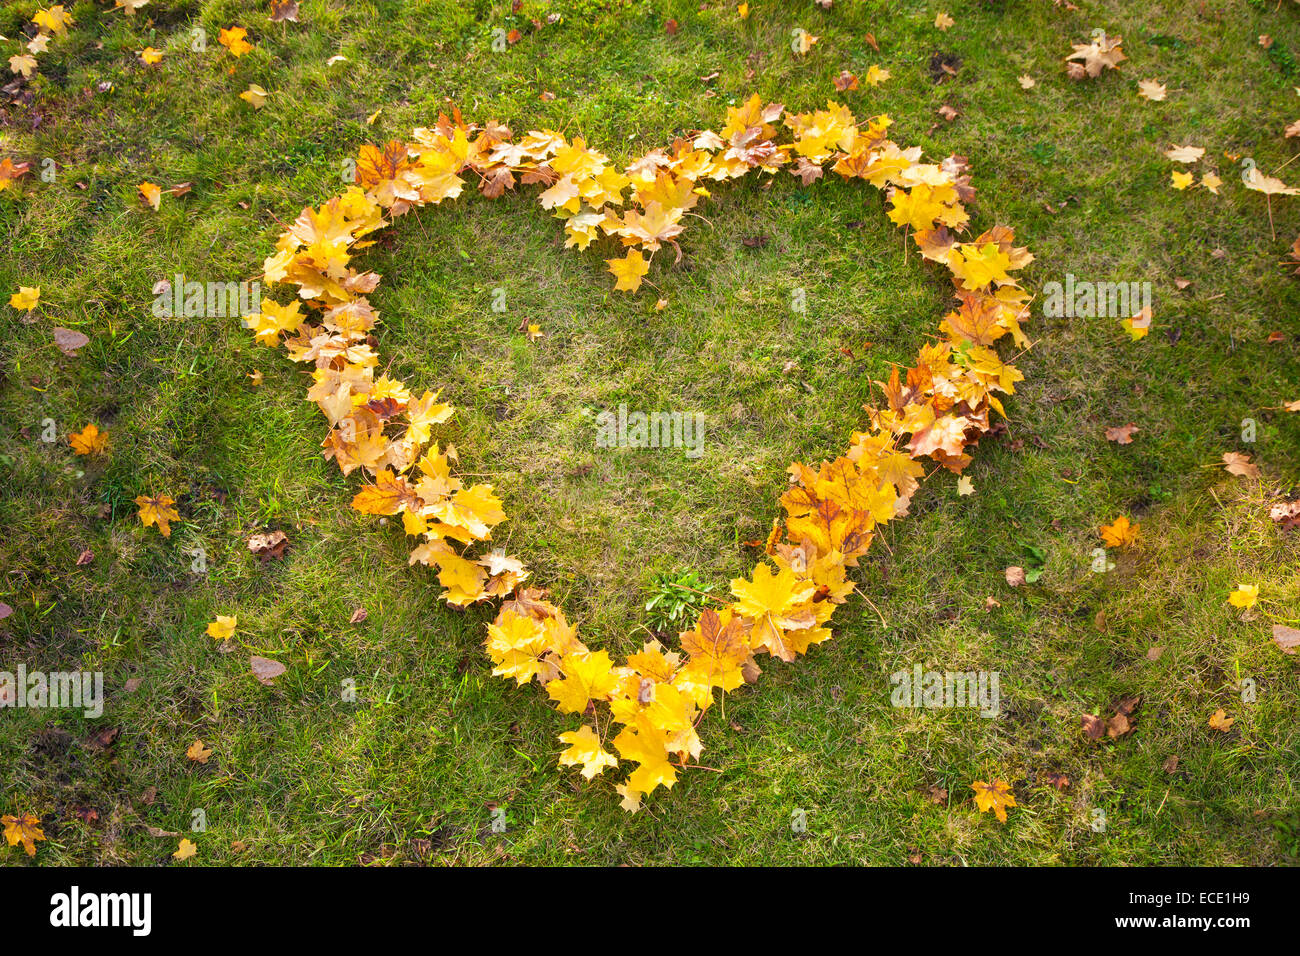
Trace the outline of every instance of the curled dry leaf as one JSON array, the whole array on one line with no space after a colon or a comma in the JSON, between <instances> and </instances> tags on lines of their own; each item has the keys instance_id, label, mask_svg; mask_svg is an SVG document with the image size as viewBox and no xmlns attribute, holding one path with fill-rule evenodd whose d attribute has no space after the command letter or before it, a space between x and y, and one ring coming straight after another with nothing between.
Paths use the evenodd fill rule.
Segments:
<instances>
[{"instance_id":1,"label":"curled dry leaf","mask_svg":"<svg viewBox=\"0 0 1300 956\"><path fill-rule=\"evenodd\" d=\"M1269 517L1282 528L1300 527L1300 500L1274 504L1270 509Z\"/></svg>"},{"instance_id":2,"label":"curled dry leaf","mask_svg":"<svg viewBox=\"0 0 1300 956\"><path fill-rule=\"evenodd\" d=\"M1109 37L1100 32L1091 44L1072 44L1073 53L1066 58L1068 76L1072 79L1079 80L1098 77L1104 69L1118 69L1118 64L1127 59L1122 50L1122 36Z\"/></svg>"},{"instance_id":3,"label":"curled dry leaf","mask_svg":"<svg viewBox=\"0 0 1300 956\"><path fill-rule=\"evenodd\" d=\"M281 530L272 532L255 534L250 537L247 544L249 551L256 555L265 563L275 559L283 559L288 543L287 536Z\"/></svg>"},{"instance_id":4,"label":"curled dry leaf","mask_svg":"<svg viewBox=\"0 0 1300 956\"><path fill-rule=\"evenodd\" d=\"M1070 779L1066 774L1053 771L1049 771L1044 774L1045 782L1054 787L1059 791L1063 791L1070 786Z\"/></svg>"},{"instance_id":5,"label":"curled dry leaf","mask_svg":"<svg viewBox=\"0 0 1300 956\"><path fill-rule=\"evenodd\" d=\"M1007 584L1012 587L1018 587L1026 583L1026 573L1023 567L1017 566L1008 566L1004 573Z\"/></svg>"}]
</instances>

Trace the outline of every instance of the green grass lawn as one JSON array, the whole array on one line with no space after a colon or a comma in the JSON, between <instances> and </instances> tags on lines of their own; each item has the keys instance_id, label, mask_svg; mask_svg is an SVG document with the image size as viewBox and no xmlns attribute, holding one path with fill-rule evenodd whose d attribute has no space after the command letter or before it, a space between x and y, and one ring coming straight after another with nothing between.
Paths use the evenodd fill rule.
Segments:
<instances>
[{"instance_id":1,"label":"green grass lawn","mask_svg":"<svg viewBox=\"0 0 1300 956\"><path fill-rule=\"evenodd\" d=\"M1241 157L1272 173L1298 153L1283 129L1300 117L1300 8L1293 3L963 0L954 3L752 0L744 20L733 3L641 0L371 2L303 0L299 23L269 23L266 2L155 2L128 18L105 2L81 1L24 89L0 96L0 156L33 163L33 173L0 195L0 603L0 669L102 670L108 704L96 721L70 711L0 710L0 814L37 813L45 830L34 864L167 864L182 835L198 844L197 864L511 863L1294 864L1300 857L1300 655L1284 655L1269 637L1272 623L1300 624L1299 538L1268 519L1269 507L1300 484L1300 416L1280 409L1300 397L1300 284L1281 263L1300 231L1300 196L1265 198L1241 185ZM861 118L887 111L896 141L972 164L975 232L1006 223L1035 255L1026 288L1066 278L1152 283L1152 333L1134 343L1114 318L1046 318L1037 302L1006 431L979 444L966 497L946 472L933 475L852 575L860 591L835 618L835 639L731 695L701 723L702 763L632 816L619 808L612 782L556 767L557 735L576 726L536 690L494 678L480 643L495 608L447 609L431 570L408 566L403 535L347 507L359 484L319 457L324 428L300 368L229 319L156 319L152 288L173 274L220 282L255 278L286 222L341 190L340 165L364 143L405 136L457 104L469 119L580 135L621 163L724 116L752 91L800 112L842 100ZM595 646L623 656L653 636L645 609L656 575L695 570L720 593L752 567L792 462L838 456L895 363L908 364L950 306L949 278L908 248L875 189L783 175L720 186L684 234L680 264L661 254L640 294L613 293L604 248L575 252L528 188L491 203L475 195L403 217L361 261L378 272L379 348L390 375L441 392L459 413L439 434L504 500L510 519L499 534ZM1002 714L891 707L889 674L913 668L999 671ZM596 448L593 414L620 405L704 414L705 452ZM1123 36L1128 63L1086 83L1067 79L1063 59L1096 28ZM1093 572L1098 527L1123 514L1142 524L1141 545ZM1092 742L1079 721L1140 695L1132 733ZM1006 779L1018 800L1005 826L973 806L972 780ZM160 491L179 500L170 539L140 525L132 498ZM0 10L5 61L39 4L10 0ZM107 455L75 457L65 437L91 421L111 434ZM832 78L879 64L893 75L879 87L837 93ZM286 558L262 564L245 541L265 529L288 534ZM193 188L150 211L135 194L143 180ZM1173 169L1221 176L1220 193L1170 188ZM236 61L215 40L232 23L247 27L255 49ZM218 613L240 617L228 653L203 631ZM91 342L70 359L52 344L55 325L83 331ZM1251 454L1263 476L1232 477L1217 463L1229 451ZM249 675L250 653L288 665L271 688ZM18 286L41 286L41 308L30 317L6 304ZM1243 581L1260 585L1261 602L1244 616L1226 598ZM1190 143L1207 151L1193 168L1170 162L1163 150ZM821 37L806 57L789 50L796 27ZM261 111L237 98L253 82L272 94ZM1007 565L1042 571L1032 584L1008 587ZM1138 97L1139 79L1167 84L1163 103ZM1138 424L1132 445L1106 441L1106 428ZM523 33L504 53L491 47L495 28ZM214 750L205 765L184 757L195 738ZM33 864L20 848L0 847L3 863ZM1226 733L1207 726L1219 707L1235 719ZM165 53L156 67L136 57L149 44ZM506 808L507 831L492 832L492 808ZM191 50L193 27L207 31L207 52Z\"/></svg>"}]
</instances>

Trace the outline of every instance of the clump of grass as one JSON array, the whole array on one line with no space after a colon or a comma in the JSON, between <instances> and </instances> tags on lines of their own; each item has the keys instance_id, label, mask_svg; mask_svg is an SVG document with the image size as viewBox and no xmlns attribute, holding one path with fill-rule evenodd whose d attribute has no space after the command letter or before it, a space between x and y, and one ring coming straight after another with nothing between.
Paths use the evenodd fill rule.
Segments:
<instances>
[{"instance_id":1,"label":"clump of grass","mask_svg":"<svg viewBox=\"0 0 1300 956\"><path fill-rule=\"evenodd\" d=\"M651 583L649 589L651 595L644 605L649 624L655 630L661 632L672 632L688 630L693 626L700 613L710 602L715 585L705 580L699 571L677 571L657 574Z\"/></svg>"}]
</instances>

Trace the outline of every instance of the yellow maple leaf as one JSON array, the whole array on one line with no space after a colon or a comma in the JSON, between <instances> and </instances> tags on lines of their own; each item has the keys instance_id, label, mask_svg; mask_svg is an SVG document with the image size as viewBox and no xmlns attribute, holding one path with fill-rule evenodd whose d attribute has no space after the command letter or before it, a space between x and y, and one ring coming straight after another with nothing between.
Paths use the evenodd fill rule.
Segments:
<instances>
[{"instance_id":1,"label":"yellow maple leaf","mask_svg":"<svg viewBox=\"0 0 1300 956\"><path fill-rule=\"evenodd\" d=\"M236 26L221 29L218 39L219 43L224 46L237 58L252 50L253 46L246 40L247 32L245 28Z\"/></svg>"},{"instance_id":2,"label":"yellow maple leaf","mask_svg":"<svg viewBox=\"0 0 1300 956\"><path fill-rule=\"evenodd\" d=\"M185 755L190 761L206 764L214 751L210 748L206 748L200 739L196 739L187 749Z\"/></svg>"},{"instance_id":3,"label":"yellow maple leaf","mask_svg":"<svg viewBox=\"0 0 1300 956\"><path fill-rule=\"evenodd\" d=\"M237 629L237 615L226 616L218 615L215 620L207 625L205 633L216 640L221 641L229 639Z\"/></svg>"},{"instance_id":4,"label":"yellow maple leaf","mask_svg":"<svg viewBox=\"0 0 1300 956\"><path fill-rule=\"evenodd\" d=\"M163 58L163 52L148 45L140 54L140 58L145 64L152 65L159 63Z\"/></svg>"},{"instance_id":5,"label":"yellow maple leaf","mask_svg":"<svg viewBox=\"0 0 1300 956\"><path fill-rule=\"evenodd\" d=\"M374 485L365 485L353 498L352 508L365 514L378 515L395 515L408 510L418 514L424 505L423 501L408 484L404 476L395 474L387 469L381 469L376 476Z\"/></svg>"},{"instance_id":6,"label":"yellow maple leaf","mask_svg":"<svg viewBox=\"0 0 1300 956\"><path fill-rule=\"evenodd\" d=\"M566 732L559 735L559 741L570 745L559 757L560 766L582 765L581 775L589 780L606 769L617 766L618 760L603 748L600 739L591 727L585 724L577 731Z\"/></svg>"},{"instance_id":7,"label":"yellow maple leaf","mask_svg":"<svg viewBox=\"0 0 1300 956\"><path fill-rule=\"evenodd\" d=\"M541 625L535 620L526 616L503 611L496 621L488 626L487 650L494 663L493 675L514 679L521 686L543 671L541 657L550 650Z\"/></svg>"},{"instance_id":8,"label":"yellow maple leaf","mask_svg":"<svg viewBox=\"0 0 1300 956\"><path fill-rule=\"evenodd\" d=\"M101 432L94 423L89 423L78 433L69 434L69 443L75 454L82 455L96 454L105 450L109 432Z\"/></svg>"},{"instance_id":9,"label":"yellow maple leaf","mask_svg":"<svg viewBox=\"0 0 1300 956\"><path fill-rule=\"evenodd\" d=\"M624 291L636 291L641 284L643 276L649 272L649 264L640 251L636 250L629 250L623 259L614 258L605 260L609 268L609 272L618 278L614 289Z\"/></svg>"},{"instance_id":10,"label":"yellow maple leaf","mask_svg":"<svg viewBox=\"0 0 1300 956\"><path fill-rule=\"evenodd\" d=\"M1126 516L1120 516L1110 525L1104 525L1100 527L1099 532L1102 539L1108 546L1128 548L1133 547L1137 543L1141 524L1131 523Z\"/></svg>"},{"instance_id":11,"label":"yellow maple leaf","mask_svg":"<svg viewBox=\"0 0 1300 956\"><path fill-rule=\"evenodd\" d=\"M263 299L260 304L261 312L245 316L244 320L248 328L255 332L255 338L264 344L271 345L277 344L281 333L293 334L303 325L304 317L301 312L301 301L296 299L286 305L281 305L270 299Z\"/></svg>"},{"instance_id":12,"label":"yellow maple leaf","mask_svg":"<svg viewBox=\"0 0 1300 956\"><path fill-rule=\"evenodd\" d=\"M981 813L992 810L1001 823L1006 823L1007 819L1006 808L1016 806L1015 798L1008 783L1000 779L996 779L992 784L979 780L972 783L971 788L976 791L975 802Z\"/></svg>"},{"instance_id":13,"label":"yellow maple leaf","mask_svg":"<svg viewBox=\"0 0 1300 956\"><path fill-rule=\"evenodd\" d=\"M23 311L30 311L35 309L39 303L41 292L40 287L20 287L19 291L10 296L10 304L13 308Z\"/></svg>"},{"instance_id":14,"label":"yellow maple leaf","mask_svg":"<svg viewBox=\"0 0 1300 956\"><path fill-rule=\"evenodd\" d=\"M1213 729L1223 732L1227 732L1236 719L1228 716L1227 717L1225 709L1219 708L1211 716L1208 722L1208 726Z\"/></svg>"},{"instance_id":15,"label":"yellow maple leaf","mask_svg":"<svg viewBox=\"0 0 1300 956\"><path fill-rule=\"evenodd\" d=\"M676 783L676 770L670 762L665 732L646 729L625 728L614 740L614 745L621 756L640 765L628 778L627 789L642 795L648 794L661 785L670 789Z\"/></svg>"},{"instance_id":16,"label":"yellow maple leaf","mask_svg":"<svg viewBox=\"0 0 1300 956\"><path fill-rule=\"evenodd\" d=\"M732 691L744 682L742 666L751 653L740 618L725 610L720 614L712 609L705 609L700 615L695 630L680 633L681 648L691 657L684 669L689 677L709 687L719 687L725 692Z\"/></svg>"},{"instance_id":17,"label":"yellow maple leaf","mask_svg":"<svg viewBox=\"0 0 1300 956\"><path fill-rule=\"evenodd\" d=\"M755 569L752 582L738 579L731 580L731 593L738 598L733 608L739 613L754 620L749 643L755 649L764 649L787 662L795 660L797 650L786 642L786 631L809 629L817 623L814 611L806 605L817 588L813 582L798 579L788 567L775 574L768 564L759 564Z\"/></svg>"},{"instance_id":18,"label":"yellow maple leaf","mask_svg":"<svg viewBox=\"0 0 1300 956\"><path fill-rule=\"evenodd\" d=\"M197 853L196 844L186 838L182 838L179 843L178 848L172 855L177 861L182 861L194 857Z\"/></svg>"},{"instance_id":19,"label":"yellow maple leaf","mask_svg":"<svg viewBox=\"0 0 1300 956\"><path fill-rule=\"evenodd\" d=\"M451 418L455 411L454 407L437 401L438 394L426 390L422 397L409 401L405 413L408 424L404 439L422 447L430 439L432 426L444 423Z\"/></svg>"},{"instance_id":20,"label":"yellow maple leaf","mask_svg":"<svg viewBox=\"0 0 1300 956\"><path fill-rule=\"evenodd\" d=\"M27 812L21 816L7 815L0 817L0 823L4 828L4 836L10 848L21 843L28 856L34 857L36 853L35 842L47 840L40 826L40 818Z\"/></svg>"},{"instance_id":21,"label":"yellow maple leaf","mask_svg":"<svg viewBox=\"0 0 1300 956\"><path fill-rule=\"evenodd\" d=\"M583 713L592 700L608 700L619 680L613 672L613 665L606 651L569 653L563 657L561 667L564 678L548 682L546 688L549 696L556 701L559 711L567 713Z\"/></svg>"},{"instance_id":22,"label":"yellow maple leaf","mask_svg":"<svg viewBox=\"0 0 1300 956\"><path fill-rule=\"evenodd\" d=\"M869 86L874 87L887 80L891 77L890 71L880 67L878 65L872 64L862 78Z\"/></svg>"},{"instance_id":23,"label":"yellow maple leaf","mask_svg":"<svg viewBox=\"0 0 1300 956\"><path fill-rule=\"evenodd\" d=\"M1252 584L1240 584L1229 596L1228 601L1232 606L1244 609L1252 607L1257 602L1259 595L1259 586Z\"/></svg>"},{"instance_id":24,"label":"yellow maple leaf","mask_svg":"<svg viewBox=\"0 0 1300 956\"><path fill-rule=\"evenodd\" d=\"M144 526L156 525L164 537L170 537L170 529L169 522L180 520L180 515L173 506L175 501L167 495L163 494L152 497L141 495L134 500L139 510L139 516Z\"/></svg>"},{"instance_id":25,"label":"yellow maple leaf","mask_svg":"<svg viewBox=\"0 0 1300 956\"><path fill-rule=\"evenodd\" d=\"M69 12L60 4L38 11L33 17L31 22L35 24L42 30L57 34L65 31L67 27L75 22Z\"/></svg>"},{"instance_id":26,"label":"yellow maple leaf","mask_svg":"<svg viewBox=\"0 0 1300 956\"><path fill-rule=\"evenodd\" d=\"M1194 175L1189 172L1174 170L1171 173L1171 185L1174 190L1185 190L1193 184L1194 180Z\"/></svg>"},{"instance_id":27,"label":"yellow maple leaf","mask_svg":"<svg viewBox=\"0 0 1300 956\"><path fill-rule=\"evenodd\" d=\"M954 276L962 280L962 288L972 291L1009 278L1008 271L1012 265L1010 255L1001 249L998 244L990 242L982 245L963 243L955 247L949 254L949 267Z\"/></svg>"}]
</instances>

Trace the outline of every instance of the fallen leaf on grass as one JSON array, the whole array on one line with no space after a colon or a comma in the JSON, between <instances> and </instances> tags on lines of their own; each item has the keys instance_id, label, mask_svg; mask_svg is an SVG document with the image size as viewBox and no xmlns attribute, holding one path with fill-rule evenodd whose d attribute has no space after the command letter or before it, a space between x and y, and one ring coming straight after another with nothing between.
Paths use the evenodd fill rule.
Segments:
<instances>
[{"instance_id":1,"label":"fallen leaf on grass","mask_svg":"<svg viewBox=\"0 0 1300 956\"><path fill-rule=\"evenodd\" d=\"M85 744L90 750L104 751L110 748L116 740L120 733L120 727L106 727L93 733L85 739Z\"/></svg>"},{"instance_id":2,"label":"fallen leaf on grass","mask_svg":"<svg viewBox=\"0 0 1300 956\"><path fill-rule=\"evenodd\" d=\"M1070 779L1066 774L1053 771L1049 771L1044 774L1045 782L1054 787L1059 791L1064 791L1070 784Z\"/></svg>"},{"instance_id":3,"label":"fallen leaf on grass","mask_svg":"<svg viewBox=\"0 0 1300 956\"><path fill-rule=\"evenodd\" d=\"M1100 32L1090 44L1072 44L1073 53L1066 58L1067 74L1071 79L1078 80L1098 77L1104 69L1118 69L1119 64L1127 59L1122 50L1122 36L1109 37Z\"/></svg>"},{"instance_id":4,"label":"fallen leaf on grass","mask_svg":"<svg viewBox=\"0 0 1300 956\"><path fill-rule=\"evenodd\" d=\"M1254 606L1258 599L1259 593L1259 586L1252 584L1241 584L1228 596L1228 602L1235 607L1246 609Z\"/></svg>"},{"instance_id":5,"label":"fallen leaf on grass","mask_svg":"<svg viewBox=\"0 0 1300 956\"><path fill-rule=\"evenodd\" d=\"M158 185L151 182L146 181L139 184L137 187L141 199L155 211L159 210L162 192L161 188Z\"/></svg>"},{"instance_id":6,"label":"fallen leaf on grass","mask_svg":"<svg viewBox=\"0 0 1300 956\"><path fill-rule=\"evenodd\" d=\"M1272 628L1272 638L1282 652L1288 654L1294 654L1300 646L1300 629L1280 624L1274 624Z\"/></svg>"},{"instance_id":7,"label":"fallen leaf on grass","mask_svg":"<svg viewBox=\"0 0 1300 956\"><path fill-rule=\"evenodd\" d=\"M1300 527L1300 500L1275 504L1270 508L1269 517L1282 528Z\"/></svg>"},{"instance_id":8,"label":"fallen leaf on grass","mask_svg":"<svg viewBox=\"0 0 1300 956\"><path fill-rule=\"evenodd\" d=\"M269 18L271 22L298 22L299 6L298 0L271 0L271 9Z\"/></svg>"},{"instance_id":9,"label":"fallen leaf on grass","mask_svg":"<svg viewBox=\"0 0 1300 956\"><path fill-rule=\"evenodd\" d=\"M20 287L18 291L10 296L10 305L20 311L33 311L39 303L41 292L40 287Z\"/></svg>"},{"instance_id":10,"label":"fallen leaf on grass","mask_svg":"<svg viewBox=\"0 0 1300 956\"><path fill-rule=\"evenodd\" d=\"M1087 713L1080 715L1081 726L1088 739L1099 740L1104 736L1114 738L1128 734L1135 728L1130 718L1140 702L1140 697L1135 695L1122 698L1113 706L1112 716L1105 720L1097 716Z\"/></svg>"},{"instance_id":11,"label":"fallen leaf on grass","mask_svg":"<svg viewBox=\"0 0 1300 956\"><path fill-rule=\"evenodd\" d=\"M260 110L265 104L267 98L270 94L264 89L256 84L250 84L246 91L239 93L239 98L244 100L250 104L253 108Z\"/></svg>"},{"instance_id":12,"label":"fallen leaf on grass","mask_svg":"<svg viewBox=\"0 0 1300 956\"><path fill-rule=\"evenodd\" d=\"M172 855L176 860L181 861L194 857L197 853L196 845L191 841L182 837L177 850Z\"/></svg>"},{"instance_id":13,"label":"fallen leaf on grass","mask_svg":"<svg viewBox=\"0 0 1300 956\"><path fill-rule=\"evenodd\" d=\"M207 625L205 633L219 641L229 640L237 628L237 616L233 615L229 616L218 615L216 619Z\"/></svg>"},{"instance_id":14,"label":"fallen leaf on grass","mask_svg":"<svg viewBox=\"0 0 1300 956\"><path fill-rule=\"evenodd\" d=\"M214 751L204 746L201 740L196 739L188 748L185 755L190 761L206 764Z\"/></svg>"},{"instance_id":15,"label":"fallen leaf on grass","mask_svg":"<svg viewBox=\"0 0 1300 956\"><path fill-rule=\"evenodd\" d=\"M1140 524L1130 522L1126 516L1119 516L1111 525L1104 525L1099 528L1099 533L1104 543L1111 547L1130 548L1136 545L1139 539Z\"/></svg>"},{"instance_id":16,"label":"fallen leaf on grass","mask_svg":"<svg viewBox=\"0 0 1300 956\"><path fill-rule=\"evenodd\" d=\"M3 824L5 841L11 847L21 844L29 857L34 857L36 853L35 842L47 840L40 826L40 818L27 812L20 817L7 814L0 818L0 824Z\"/></svg>"},{"instance_id":17,"label":"fallen leaf on grass","mask_svg":"<svg viewBox=\"0 0 1300 956\"><path fill-rule=\"evenodd\" d=\"M1141 429L1133 423L1129 423L1125 425L1112 427L1105 430L1105 436L1107 440L1120 444L1126 445L1132 443L1134 434L1138 433Z\"/></svg>"},{"instance_id":18,"label":"fallen leaf on grass","mask_svg":"<svg viewBox=\"0 0 1300 956\"><path fill-rule=\"evenodd\" d=\"M1149 305L1143 307L1136 315L1122 320L1121 325L1134 341L1141 339L1150 331L1152 319L1152 309Z\"/></svg>"},{"instance_id":19,"label":"fallen leaf on grass","mask_svg":"<svg viewBox=\"0 0 1300 956\"><path fill-rule=\"evenodd\" d=\"M1204 156L1205 148L1188 145L1184 146L1175 145L1163 153L1165 157L1179 163L1190 164L1198 161Z\"/></svg>"},{"instance_id":20,"label":"fallen leaf on grass","mask_svg":"<svg viewBox=\"0 0 1300 956\"><path fill-rule=\"evenodd\" d=\"M1012 587L1018 587L1026 583L1026 573L1023 567L1017 566L1008 566L1004 573L1007 584Z\"/></svg>"},{"instance_id":21,"label":"fallen leaf on grass","mask_svg":"<svg viewBox=\"0 0 1300 956\"><path fill-rule=\"evenodd\" d=\"M1233 723L1235 719L1227 716L1225 710L1221 708L1214 712L1209 719L1208 726L1213 729L1223 732L1227 732Z\"/></svg>"},{"instance_id":22,"label":"fallen leaf on grass","mask_svg":"<svg viewBox=\"0 0 1300 956\"><path fill-rule=\"evenodd\" d=\"M75 454L80 455L88 455L102 453L107 446L108 432L101 432L94 423L88 423L79 433L73 433L68 436L69 444Z\"/></svg>"},{"instance_id":23,"label":"fallen leaf on grass","mask_svg":"<svg viewBox=\"0 0 1300 956\"><path fill-rule=\"evenodd\" d=\"M77 358L77 350L88 344L90 340L88 336L81 332L61 327L54 327L52 331L55 344L65 356Z\"/></svg>"},{"instance_id":24,"label":"fallen leaf on grass","mask_svg":"<svg viewBox=\"0 0 1300 956\"><path fill-rule=\"evenodd\" d=\"M1260 476L1260 471L1257 465L1251 463L1250 456L1237 452L1229 452L1223 454L1222 461L1227 471L1231 474L1244 477L1256 478Z\"/></svg>"},{"instance_id":25,"label":"fallen leaf on grass","mask_svg":"<svg viewBox=\"0 0 1300 956\"><path fill-rule=\"evenodd\" d=\"M1138 82L1138 88L1139 96L1150 101L1157 102L1165 100L1167 95L1167 90L1165 86L1157 81L1153 80L1143 80Z\"/></svg>"},{"instance_id":26,"label":"fallen leaf on grass","mask_svg":"<svg viewBox=\"0 0 1300 956\"><path fill-rule=\"evenodd\" d=\"M174 507L174 500L167 495L162 494L152 497L141 495L134 500L138 507L138 514L145 528L155 524L164 537L170 537L170 521L180 521L179 514Z\"/></svg>"},{"instance_id":27,"label":"fallen leaf on grass","mask_svg":"<svg viewBox=\"0 0 1300 956\"><path fill-rule=\"evenodd\" d=\"M1005 824L1007 820L1006 808L1016 806L1015 798L1011 791L1010 785L1004 780L996 779L992 784L979 780L972 783L971 788L976 791L975 802L981 813L992 810L999 821Z\"/></svg>"},{"instance_id":28,"label":"fallen leaf on grass","mask_svg":"<svg viewBox=\"0 0 1300 956\"><path fill-rule=\"evenodd\" d=\"M1133 722L1129 719L1140 702L1140 696L1128 696L1121 699L1115 706L1113 715L1106 723L1106 732L1108 737L1114 738L1128 734L1134 729Z\"/></svg>"},{"instance_id":29,"label":"fallen leaf on grass","mask_svg":"<svg viewBox=\"0 0 1300 956\"><path fill-rule=\"evenodd\" d=\"M362 606L358 606L352 613L348 622L354 624L362 622L366 620L368 616L368 612L366 608Z\"/></svg>"},{"instance_id":30,"label":"fallen leaf on grass","mask_svg":"<svg viewBox=\"0 0 1300 956\"><path fill-rule=\"evenodd\" d=\"M1022 89L1027 90L1034 88L1036 85L1036 81L1032 76L1025 74L1017 77L1017 80Z\"/></svg>"},{"instance_id":31,"label":"fallen leaf on grass","mask_svg":"<svg viewBox=\"0 0 1300 956\"><path fill-rule=\"evenodd\" d=\"M272 686L275 679L286 672L286 666L282 663L258 656L251 656L250 661L251 672L258 681L265 686Z\"/></svg>"},{"instance_id":32,"label":"fallen leaf on grass","mask_svg":"<svg viewBox=\"0 0 1300 956\"><path fill-rule=\"evenodd\" d=\"M882 68L873 63L868 69L863 79L869 86L874 87L887 80L891 77L890 71Z\"/></svg>"},{"instance_id":33,"label":"fallen leaf on grass","mask_svg":"<svg viewBox=\"0 0 1300 956\"><path fill-rule=\"evenodd\" d=\"M264 564L274 559L283 559L288 543L287 537L283 531L271 532L254 534L248 539L247 546L251 553L259 557Z\"/></svg>"},{"instance_id":34,"label":"fallen leaf on grass","mask_svg":"<svg viewBox=\"0 0 1300 956\"><path fill-rule=\"evenodd\" d=\"M221 29L218 39L219 43L224 46L237 58L252 50L253 46L246 40L247 30L241 27L235 26Z\"/></svg>"}]
</instances>

